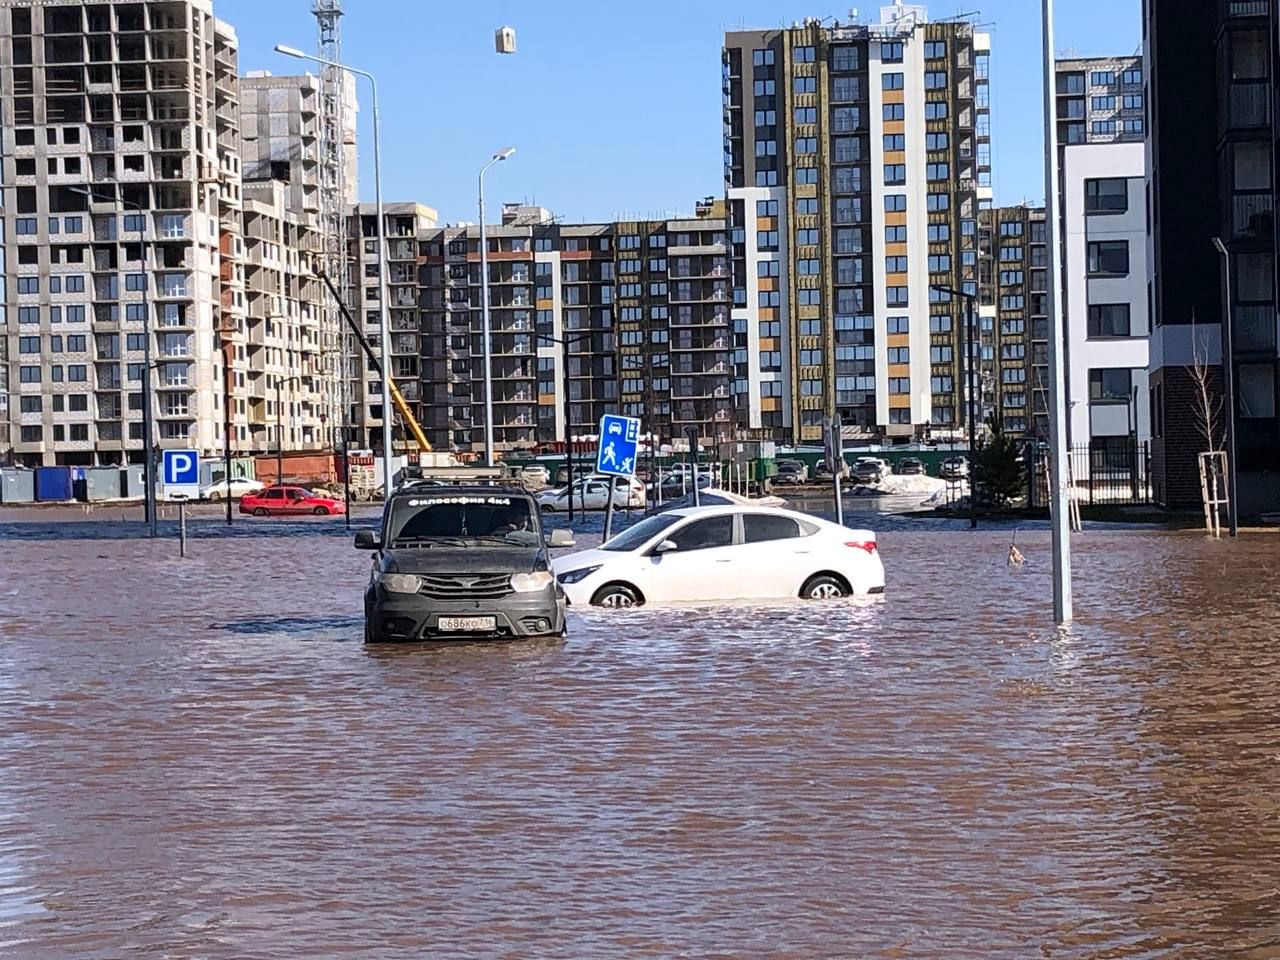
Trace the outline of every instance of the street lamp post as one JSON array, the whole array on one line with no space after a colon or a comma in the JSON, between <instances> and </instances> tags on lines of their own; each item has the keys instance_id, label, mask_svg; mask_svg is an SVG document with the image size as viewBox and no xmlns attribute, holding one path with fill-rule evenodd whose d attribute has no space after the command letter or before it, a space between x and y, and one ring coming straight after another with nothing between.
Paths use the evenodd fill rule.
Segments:
<instances>
[{"instance_id":1,"label":"street lamp post","mask_svg":"<svg viewBox=\"0 0 1280 960\"><path fill-rule=\"evenodd\" d=\"M370 83L372 100L375 185L375 201L379 258L379 288L380 344L383 366L382 388L381 392L384 482L385 495L389 497L393 488L392 446L392 403L389 378L391 374L387 276L387 252L382 193L380 151L380 118L376 79L371 73L334 61L316 56L288 46L277 44L274 49L278 53L336 68L366 78Z\"/></svg>"},{"instance_id":2,"label":"street lamp post","mask_svg":"<svg viewBox=\"0 0 1280 960\"><path fill-rule=\"evenodd\" d=\"M976 295L964 291L941 285L932 285L933 290L954 297L962 298L964 302L963 339L964 367L963 372L968 440L970 464L969 478L970 486L970 529L977 529L976 494L976 472L973 468L976 450L976 426L974 409L975 393L975 375L978 364L974 363L973 348L975 340L973 329Z\"/></svg>"},{"instance_id":3,"label":"street lamp post","mask_svg":"<svg viewBox=\"0 0 1280 960\"><path fill-rule=\"evenodd\" d=\"M1222 327L1222 343L1225 403L1226 408L1225 427L1228 467L1227 479L1229 536L1235 538L1238 532L1237 495L1237 453L1235 429L1236 410L1232 306L1231 263L1229 250L1220 237L1214 237L1213 243L1223 260L1224 280L1224 311Z\"/></svg>"},{"instance_id":4,"label":"street lamp post","mask_svg":"<svg viewBox=\"0 0 1280 960\"><path fill-rule=\"evenodd\" d=\"M147 211L139 204L121 197L113 198L121 207L136 210L140 221L139 232L140 255L143 264L144 284L142 291L142 304L144 347L144 361L142 375L143 417L144 508L148 527L148 535L154 539L158 534L155 489L156 475L153 445L154 431L152 409L152 342L148 295L151 279L147 233ZM68 187L70 192L83 196L93 202L97 202L97 197L90 187Z\"/></svg>"},{"instance_id":5,"label":"street lamp post","mask_svg":"<svg viewBox=\"0 0 1280 960\"><path fill-rule=\"evenodd\" d=\"M591 334L607 332L602 329L584 331L574 336L558 337L545 334L538 334L536 339L559 344L562 349L562 375L563 389L562 418L566 449L566 465L569 496L569 505L568 518L571 523L574 519L573 508L573 491L575 478L573 472L573 453L569 414L568 390L569 346L591 338ZM583 493L584 511L585 509L585 488Z\"/></svg>"},{"instance_id":6,"label":"street lamp post","mask_svg":"<svg viewBox=\"0 0 1280 960\"><path fill-rule=\"evenodd\" d=\"M491 323L486 228L485 224L484 175L492 165L507 159L515 153L515 147L508 147L496 153L481 169L478 177L479 237L482 308L482 344L484 372L486 438L485 443L486 462L490 466L495 465L495 429L493 407L493 385L491 363Z\"/></svg>"},{"instance_id":7,"label":"street lamp post","mask_svg":"<svg viewBox=\"0 0 1280 960\"><path fill-rule=\"evenodd\" d=\"M284 444L283 421L282 390L283 385L299 382L301 376L292 376L285 378L277 378L276 383L277 417L277 472L276 481L277 485L283 484L283 450Z\"/></svg>"}]
</instances>

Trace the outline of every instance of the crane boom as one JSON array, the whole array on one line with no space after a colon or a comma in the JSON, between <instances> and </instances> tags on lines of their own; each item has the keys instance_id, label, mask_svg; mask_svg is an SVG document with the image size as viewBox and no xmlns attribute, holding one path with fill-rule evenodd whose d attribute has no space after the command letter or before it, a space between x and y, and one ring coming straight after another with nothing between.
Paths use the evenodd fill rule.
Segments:
<instances>
[{"instance_id":1,"label":"crane boom","mask_svg":"<svg viewBox=\"0 0 1280 960\"><path fill-rule=\"evenodd\" d=\"M409 430L423 452L429 452L433 449L415 416L394 381L383 368L367 339L352 317L332 280L327 273L322 272L318 274L325 283L334 298L339 310L362 348L371 366L387 382L393 402Z\"/></svg>"}]
</instances>

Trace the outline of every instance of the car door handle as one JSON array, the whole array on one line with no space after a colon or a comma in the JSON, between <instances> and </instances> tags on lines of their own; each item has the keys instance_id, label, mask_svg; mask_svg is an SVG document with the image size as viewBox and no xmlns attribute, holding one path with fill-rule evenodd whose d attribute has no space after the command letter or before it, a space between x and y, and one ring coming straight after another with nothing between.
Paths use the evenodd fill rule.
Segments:
<instances>
[{"instance_id":1,"label":"car door handle","mask_svg":"<svg viewBox=\"0 0 1280 960\"><path fill-rule=\"evenodd\" d=\"M726 558L724 559L719 559L714 562L718 563L728 563L732 562L732 558Z\"/></svg>"}]
</instances>

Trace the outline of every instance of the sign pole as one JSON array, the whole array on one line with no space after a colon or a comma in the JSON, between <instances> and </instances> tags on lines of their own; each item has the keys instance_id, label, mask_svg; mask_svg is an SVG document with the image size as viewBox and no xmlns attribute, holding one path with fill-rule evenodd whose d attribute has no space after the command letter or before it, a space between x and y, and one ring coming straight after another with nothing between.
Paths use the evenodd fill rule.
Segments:
<instances>
[{"instance_id":1,"label":"sign pole","mask_svg":"<svg viewBox=\"0 0 1280 960\"><path fill-rule=\"evenodd\" d=\"M606 506L603 537L605 542L612 538L612 525L614 510L614 504L615 486L616 478L611 476L608 483L608 494Z\"/></svg>"},{"instance_id":2,"label":"sign pole","mask_svg":"<svg viewBox=\"0 0 1280 960\"><path fill-rule=\"evenodd\" d=\"M833 476L836 519L837 524L844 526L844 515L842 499L842 473L844 462L841 418L837 415L832 419L830 428Z\"/></svg>"},{"instance_id":3,"label":"sign pole","mask_svg":"<svg viewBox=\"0 0 1280 960\"><path fill-rule=\"evenodd\" d=\"M185 559L186 555L187 534L186 525L186 506L187 500L184 498L178 500L179 514L179 531L180 557Z\"/></svg>"}]
</instances>

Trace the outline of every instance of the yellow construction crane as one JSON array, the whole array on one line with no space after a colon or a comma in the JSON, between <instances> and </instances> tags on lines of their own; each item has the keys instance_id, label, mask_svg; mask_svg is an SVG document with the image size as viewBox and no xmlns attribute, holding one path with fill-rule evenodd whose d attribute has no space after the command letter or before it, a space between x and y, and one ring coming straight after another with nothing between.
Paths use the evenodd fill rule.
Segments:
<instances>
[{"instance_id":1,"label":"yellow construction crane","mask_svg":"<svg viewBox=\"0 0 1280 960\"><path fill-rule=\"evenodd\" d=\"M315 274L323 280L335 300L342 315L362 348L371 366L387 383L392 400L404 424L412 434L422 452L432 452L432 447L411 409L396 385L393 378L385 371L370 345L348 310L331 278L325 273L320 271Z\"/></svg>"}]
</instances>

